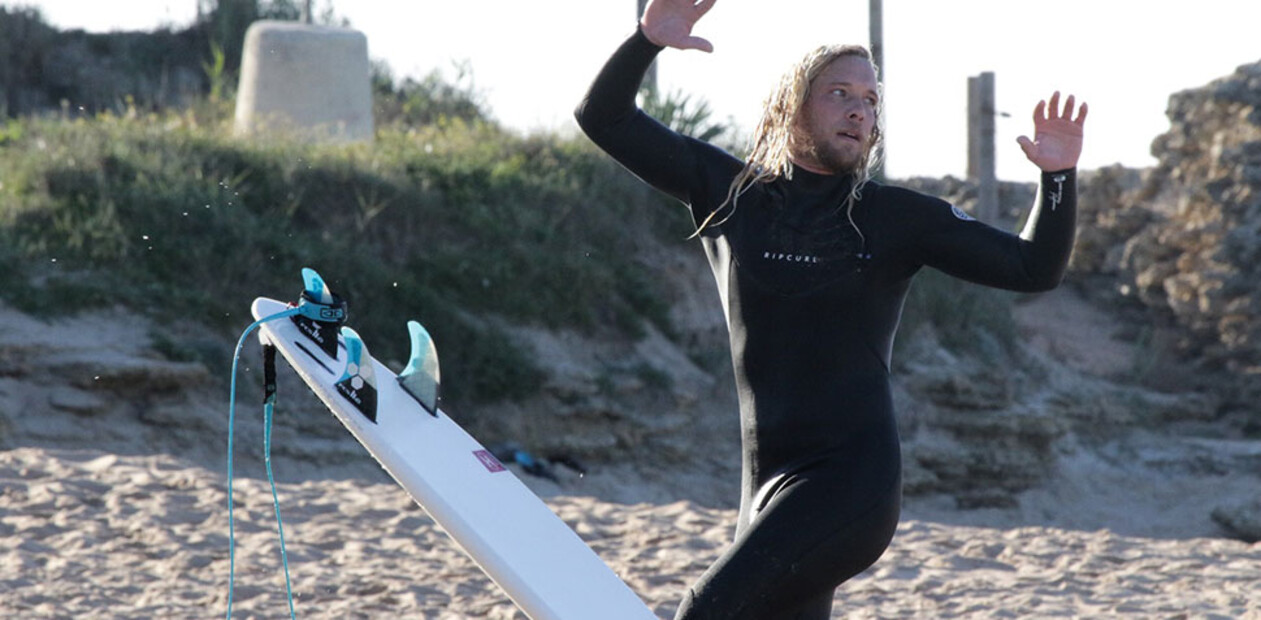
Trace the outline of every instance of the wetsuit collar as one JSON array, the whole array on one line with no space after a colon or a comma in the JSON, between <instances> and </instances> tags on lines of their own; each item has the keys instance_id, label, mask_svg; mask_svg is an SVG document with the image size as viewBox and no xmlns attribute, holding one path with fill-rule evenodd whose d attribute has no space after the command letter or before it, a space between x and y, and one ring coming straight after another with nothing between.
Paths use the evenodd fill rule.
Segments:
<instances>
[{"instance_id":1,"label":"wetsuit collar","mask_svg":"<svg viewBox=\"0 0 1261 620\"><path fill-rule=\"evenodd\" d=\"M843 190L847 193L855 178L852 173L828 175L811 172L799 166L795 166L793 172L792 184L796 187L810 193L831 193Z\"/></svg>"}]
</instances>

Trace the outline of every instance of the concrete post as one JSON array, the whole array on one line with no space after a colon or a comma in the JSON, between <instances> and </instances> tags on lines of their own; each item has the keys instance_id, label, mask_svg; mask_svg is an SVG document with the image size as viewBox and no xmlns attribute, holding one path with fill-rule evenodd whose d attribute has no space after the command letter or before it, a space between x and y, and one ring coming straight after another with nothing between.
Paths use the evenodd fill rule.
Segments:
<instances>
[{"instance_id":1,"label":"concrete post","mask_svg":"<svg viewBox=\"0 0 1261 620\"><path fill-rule=\"evenodd\" d=\"M996 175L996 159L995 142L996 124L995 79L993 72L984 72L968 79L968 179L978 184L977 218L987 222L995 222L999 219L998 189Z\"/></svg>"},{"instance_id":2,"label":"concrete post","mask_svg":"<svg viewBox=\"0 0 1261 620\"><path fill-rule=\"evenodd\" d=\"M372 141L374 132L367 39L363 33L348 29L313 26L291 22L257 21L247 29L243 52L235 115L235 130L239 135L276 131L295 134L302 138L343 142Z\"/></svg>"}]
</instances>

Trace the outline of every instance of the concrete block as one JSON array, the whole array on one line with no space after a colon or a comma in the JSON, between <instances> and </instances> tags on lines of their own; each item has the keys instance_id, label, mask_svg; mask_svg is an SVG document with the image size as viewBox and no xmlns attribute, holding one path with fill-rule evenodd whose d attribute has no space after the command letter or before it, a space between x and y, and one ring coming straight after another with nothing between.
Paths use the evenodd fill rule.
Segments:
<instances>
[{"instance_id":1,"label":"concrete block","mask_svg":"<svg viewBox=\"0 0 1261 620\"><path fill-rule=\"evenodd\" d=\"M235 113L235 131L239 135L279 132L294 134L302 138L343 142L372 141L373 125L369 61L366 35L355 30L308 25L294 22L258 21L251 25L246 34Z\"/></svg>"}]
</instances>

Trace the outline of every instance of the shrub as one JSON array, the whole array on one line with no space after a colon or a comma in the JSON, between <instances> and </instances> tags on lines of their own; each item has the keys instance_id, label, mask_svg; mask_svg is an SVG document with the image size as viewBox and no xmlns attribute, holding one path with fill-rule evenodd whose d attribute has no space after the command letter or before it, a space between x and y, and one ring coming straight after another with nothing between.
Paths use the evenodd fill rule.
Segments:
<instances>
[{"instance_id":1,"label":"shrub","mask_svg":"<svg viewBox=\"0 0 1261 620\"><path fill-rule=\"evenodd\" d=\"M216 330L235 331L247 324L245 309L256 294L294 300L300 289L300 267L314 267L352 304L351 319L380 359L400 361L406 354L405 319L426 322L442 349L450 399L506 399L536 388L540 375L530 359L495 322L470 317L499 317L512 322L636 336L648 320L669 331L665 305L635 253L637 235L665 228L660 203L583 139L510 134L487 122L448 118L434 125L383 130L375 145L318 146L295 142L247 142L230 138L226 119L212 120L189 114L132 112L72 120L22 119L0 144L0 266L5 268L4 298L31 312L54 315L114 302L164 317L195 317ZM685 227L674 227L667 239L683 243Z\"/></svg>"}]
</instances>

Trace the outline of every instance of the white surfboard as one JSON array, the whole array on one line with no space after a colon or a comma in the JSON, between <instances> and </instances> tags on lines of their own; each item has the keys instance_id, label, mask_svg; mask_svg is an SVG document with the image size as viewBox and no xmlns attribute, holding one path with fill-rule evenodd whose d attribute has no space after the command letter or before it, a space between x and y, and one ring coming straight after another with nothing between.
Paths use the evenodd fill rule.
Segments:
<instances>
[{"instance_id":1,"label":"white surfboard","mask_svg":"<svg viewBox=\"0 0 1261 620\"><path fill-rule=\"evenodd\" d=\"M409 494L511 598L532 620L644 620L657 618L635 593L546 505L485 448L436 407L436 375L432 392L412 381L410 393L401 386L394 372L370 357L351 329L323 348L287 317L261 324L261 338L274 345L320 399ZM293 307L280 301L258 297L251 308L255 318L269 317ZM405 375L415 370L436 374L436 358L420 363L427 368L415 369L415 358ZM366 397L377 399L372 417L360 409ZM433 404L431 412L421 405L421 399ZM358 355L361 364L347 364ZM336 360L324 350L335 350ZM324 340L333 334L315 334ZM414 347L418 333L412 333Z\"/></svg>"}]
</instances>

